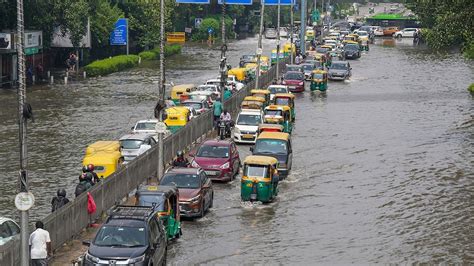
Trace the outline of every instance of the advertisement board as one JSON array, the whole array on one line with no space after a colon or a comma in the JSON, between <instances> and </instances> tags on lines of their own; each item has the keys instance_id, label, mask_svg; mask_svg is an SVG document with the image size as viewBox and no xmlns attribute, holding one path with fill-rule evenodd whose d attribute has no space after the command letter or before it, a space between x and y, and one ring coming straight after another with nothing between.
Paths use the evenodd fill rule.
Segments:
<instances>
[{"instance_id":1,"label":"advertisement board","mask_svg":"<svg viewBox=\"0 0 474 266\"><path fill-rule=\"evenodd\" d=\"M70 37L70 35L68 31L63 35L61 30L59 26L54 28L53 36L53 40L50 47L70 48L74 47L73 46ZM88 20L86 32L79 45L80 47L85 48L91 48L91 42L90 25L90 21Z\"/></svg>"},{"instance_id":2,"label":"advertisement board","mask_svg":"<svg viewBox=\"0 0 474 266\"><path fill-rule=\"evenodd\" d=\"M42 48L42 31L34 31L30 32L25 32L24 35L24 48Z\"/></svg>"}]
</instances>

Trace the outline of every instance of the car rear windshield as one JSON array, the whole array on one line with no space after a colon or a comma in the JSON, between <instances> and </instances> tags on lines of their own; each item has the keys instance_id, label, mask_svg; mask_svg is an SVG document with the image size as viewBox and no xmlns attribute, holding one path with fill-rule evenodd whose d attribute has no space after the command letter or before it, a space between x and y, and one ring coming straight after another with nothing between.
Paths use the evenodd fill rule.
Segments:
<instances>
[{"instance_id":1,"label":"car rear windshield","mask_svg":"<svg viewBox=\"0 0 474 266\"><path fill-rule=\"evenodd\" d=\"M287 93L287 90L285 88L279 87L271 87L267 89L273 94L280 93Z\"/></svg>"},{"instance_id":2,"label":"car rear windshield","mask_svg":"<svg viewBox=\"0 0 474 266\"><path fill-rule=\"evenodd\" d=\"M246 165L244 168L244 176L255 177L267 177L268 175L268 168L267 166L257 165Z\"/></svg>"},{"instance_id":3,"label":"car rear windshield","mask_svg":"<svg viewBox=\"0 0 474 266\"><path fill-rule=\"evenodd\" d=\"M258 139L255 144L254 153L259 154L287 154L287 145L286 141L274 139Z\"/></svg>"},{"instance_id":4,"label":"car rear windshield","mask_svg":"<svg viewBox=\"0 0 474 266\"><path fill-rule=\"evenodd\" d=\"M289 80L302 80L304 79L304 75L301 73L287 73L284 75L284 79Z\"/></svg>"},{"instance_id":5,"label":"car rear windshield","mask_svg":"<svg viewBox=\"0 0 474 266\"><path fill-rule=\"evenodd\" d=\"M187 102L189 103L184 103L185 106L192 107L196 110L198 110L202 108L202 104L200 103L195 103Z\"/></svg>"},{"instance_id":6,"label":"car rear windshield","mask_svg":"<svg viewBox=\"0 0 474 266\"><path fill-rule=\"evenodd\" d=\"M349 44L345 46L344 49L344 50L348 50L355 51L359 50L359 46L357 45L351 44Z\"/></svg>"},{"instance_id":7,"label":"car rear windshield","mask_svg":"<svg viewBox=\"0 0 474 266\"><path fill-rule=\"evenodd\" d=\"M199 149L197 153L197 157L214 158L228 158L230 153L229 151L229 147L225 146L202 145Z\"/></svg>"},{"instance_id":8,"label":"car rear windshield","mask_svg":"<svg viewBox=\"0 0 474 266\"><path fill-rule=\"evenodd\" d=\"M126 140L122 140L121 139L120 144L123 149L139 149L143 142L142 140L138 140L128 139Z\"/></svg>"},{"instance_id":9,"label":"car rear windshield","mask_svg":"<svg viewBox=\"0 0 474 266\"><path fill-rule=\"evenodd\" d=\"M329 49L327 48L317 48L316 51L318 53L323 53L323 54L327 52Z\"/></svg>"},{"instance_id":10,"label":"car rear windshield","mask_svg":"<svg viewBox=\"0 0 474 266\"><path fill-rule=\"evenodd\" d=\"M171 173L167 173L163 178L160 183L160 185L166 186L167 185L175 186L179 188L182 188L187 189L185 188L192 189L199 188L200 184L200 178L195 174L187 174Z\"/></svg>"},{"instance_id":11,"label":"car rear windshield","mask_svg":"<svg viewBox=\"0 0 474 266\"><path fill-rule=\"evenodd\" d=\"M265 115L278 116L282 116L282 111L280 110L266 110L265 113Z\"/></svg>"},{"instance_id":12,"label":"car rear windshield","mask_svg":"<svg viewBox=\"0 0 474 266\"><path fill-rule=\"evenodd\" d=\"M257 115L247 114L240 114L238 118L237 123L239 125L250 125L255 126L261 123L261 116L256 114Z\"/></svg>"},{"instance_id":13,"label":"car rear windshield","mask_svg":"<svg viewBox=\"0 0 474 266\"><path fill-rule=\"evenodd\" d=\"M106 225L101 227L94 240L94 245L101 246L126 247L138 247L147 245L146 231L145 227L110 226Z\"/></svg>"},{"instance_id":14,"label":"car rear windshield","mask_svg":"<svg viewBox=\"0 0 474 266\"><path fill-rule=\"evenodd\" d=\"M308 65L303 65L303 69L306 70L313 70L314 69L313 65L312 65L306 64Z\"/></svg>"},{"instance_id":15,"label":"car rear windshield","mask_svg":"<svg viewBox=\"0 0 474 266\"><path fill-rule=\"evenodd\" d=\"M277 105L289 105L289 98L276 98L275 103Z\"/></svg>"},{"instance_id":16,"label":"car rear windshield","mask_svg":"<svg viewBox=\"0 0 474 266\"><path fill-rule=\"evenodd\" d=\"M141 195L139 196L138 205L141 206L153 206L153 204L156 204L155 209L157 211L164 211L164 200L165 200L162 195L156 195L148 194L150 195L144 194L146 195Z\"/></svg>"},{"instance_id":17,"label":"car rear windshield","mask_svg":"<svg viewBox=\"0 0 474 266\"><path fill-rule=\"evenodd\" d=\"M142 123L137 123L136 128L135 126L135 130L155 130L156 123L152 122L140 122Z\"/></svg>"},{"instance_id":18,"label":"car rear windshield","mask_svg":"<svg viewBox=\"0 0 474 266\"><path fill-rule=\"evenodd\" d=\"M338 69L343 70L347 69L347 65L343 63L332 63L332 66L331 64L330 69Z\"/></svg>"}]
</instances>

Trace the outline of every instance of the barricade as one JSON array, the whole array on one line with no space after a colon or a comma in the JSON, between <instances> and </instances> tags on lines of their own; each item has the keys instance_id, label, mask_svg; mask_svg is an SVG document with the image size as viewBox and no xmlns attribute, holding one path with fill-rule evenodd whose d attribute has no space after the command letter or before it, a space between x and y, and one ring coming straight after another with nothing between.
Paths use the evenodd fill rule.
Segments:
<instances>
[{"instance_id":1,"label":"barricade","mask_svg":"<svg viewBox=\"0 0 474 266\"><path fill-rule=\"evenodd\" d=\"M87 193L82 194L66 205L55 212L50 214L43 219L46 228L50 233L53 251L78 235L94 220L116 204L128 196L130 192L150 177L156 176L158 159L158 144L149 150L121 168L116 172L89 190L95 201L97 208L96 213L91 216L87 213ZM196 141L202 141L213 128L213 114L211 110L190 121L187 125L168 137L164 141L164 156L163 160L166 164L172 161L178 150L189 150ZM19 265L19 241L14 240L0 248L0 265ZM241 90L224 102L224 107L230 111L233 117L237 116L242 101L255 86L255 81L251 81ZM260 84L267 85L274 80L277 68L273 67L266 73L260 77ZM287 61L282 61L279 69L283 70Z\"/></svg>"}]
</instances>

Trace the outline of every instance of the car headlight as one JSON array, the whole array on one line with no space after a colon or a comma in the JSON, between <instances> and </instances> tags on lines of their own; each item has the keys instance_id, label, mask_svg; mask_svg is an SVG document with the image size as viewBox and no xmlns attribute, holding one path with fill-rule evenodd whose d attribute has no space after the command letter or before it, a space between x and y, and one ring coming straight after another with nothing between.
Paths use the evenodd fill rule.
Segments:
<instances>
[{"instance_id":1,"label":"car headlight","mask_svg":"<svg viewBox=\"0 0 474 266\"><path fill-rule=\"evenodd\" d=\"M195 203L199 201L201 196L202 195L198 195L188 200L190 202Z\"/></svg>"},{"instance_id":2,"label":"car headlight","mask_svg":"<svg viewBox=\"0 0 474 266\"><path fill-rule=\"evenodd\" d=\"M300 82L299 85L304 85L304 82Z\"/></svg>"},{"instance_id":3,"label":"car headlight","mask_svg":"<svg viewBox=\"0 0 474 266\"><path fill-rule=\"evenodd\" d=\"M85 256L86 260L91 261L95 263L99 263L100 259L99 261L99 257L98 259L97 257L90 255L87 251Z\"/></svg>"},{"instance_id":4,"label":"car headlight","mask_svg":"<svg viewBox=\"0 0 474 266\"><path fill-rule=\"evenodd\" d=\"M193 160L191 164L191 166L195 168L199 168L200 167L198 163L194 160Z\"/></svg>"},{"instance_id":5,"label":"car headlight","mask_svg":"<svg viewBox=\"0 0 474 266\"><path fill-rule=\"evenodd\" d=\"M237 127L234 128L234 133L236 133L240 134L241 132L241 130Z\"/></svg>"},{"instance_id":6,"label":"car headlight","mask_svg":"<svg viewBox=\"0 0 474 266\"><path fill-rule=\"evenodd\" d=\"M219 167L221 168L219 169L224 169L229 168L230 165L229 162L227 162Z\"/></svg>"},{"instance_id":7,"label":"car headlight","mask_svg":"<svg viewBox=\"0 0 474 266\"><path fill-rule=\"evenodd\" d=\"M142 255L142 256L130 259L129 258L129 262L130 264L144 262L145 260L145 255Z\"/></svg>"}]
</instances>

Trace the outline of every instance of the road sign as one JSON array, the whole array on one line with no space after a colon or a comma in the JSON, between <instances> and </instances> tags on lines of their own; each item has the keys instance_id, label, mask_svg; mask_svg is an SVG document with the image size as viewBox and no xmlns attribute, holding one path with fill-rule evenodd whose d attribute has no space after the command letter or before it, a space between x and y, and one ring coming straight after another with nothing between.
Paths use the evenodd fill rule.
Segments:
<instances>
[{"instance_id":1,"label":"road sign","mask_svg":"<svg viewBox=\"0 0 474 266\"><path fill-rule=\"evenodd\" d=\"M210 0L176 0L177 3L192 4L210 4Z\"/></svg>"},{"instance_id":2,"label":"road sign","mask_svg":"<svg viewBox=\"0 0 474 266\"><path fill-rule=\"evenodd\" d=\"M202 18L195 18L195 23L194 24L195 28L199 28L203 20Z\"/></svg>"},{"instance_id":3,"label":"road sign","mask_svg":"<svg viewBox=\"0 0 474 266\"><path fill-rule=\"evenodd\" d=\"M164 133L162 134L166 133L167 127L165 123L163 122L158 122L155 127L155 129L157 132L158 133Z\"/></svg>"},{"instance_id":4,"label":"road sign","mask_svg":"<svg viewBox=\"0 0 474 266\"><path fill-rule=\"evenodd\" d=\"M31 47L29 48L25 48L25 55L31 55L39 53L39 48L37 47Z\"/></svg>"},{"instance_id":5,"label":"road sign","mask_svg":"<svg viewBox=\"0 0 474 266\"><path fill-rule=\"evenodd\" d=\"M210 33L210 35L213 34L214 30L212 27L208 27L207 31L209 35Z\"/></svg>"},{"instance_id":6,"label":"road sign","mask_svg":"<svg viewBox=\"0 0 474 266\"><path fill-rule=\"evenodd\" d=\"M293 1L293 4L295 4L295 0L264 0L265 5L279 5L277 4L284 5L291 5Z\"/></svg>"},{"instance_id":7,"label":"road sign","mask_svg":"<svg viewBox=\"0 0 474 266\"><path fill-rule=\"evenodd\" d=\"M253 3L253 1L251 0L218 0L218 4L222 4L224 3L230 5L252 5Z\"/></svg>"},{"instance_id":8,"label":"road sign","mask_svg":"<svg viewBox=\"0 0 474 266\"><path fill-rule=\"evenodd\" d=\"M128 37L127 35L128 31L127 27L128 27L127 19L123 18L119 18L121 19L118 19L110 36L110 44L113 45L127 45Z\"/></svg>"},{"instance_id":9,"label":"road sign","mask_svg":"<svg viewBox=\"0 0 474 266\"><path fill-rule=\"evenodd\" d=\"M18 210L22 211L26 211L30 209L34 204L35 200L34 195L30 192L21 192L17 194L15 198L15 205Z\"/></svg>"}]
</instances>

